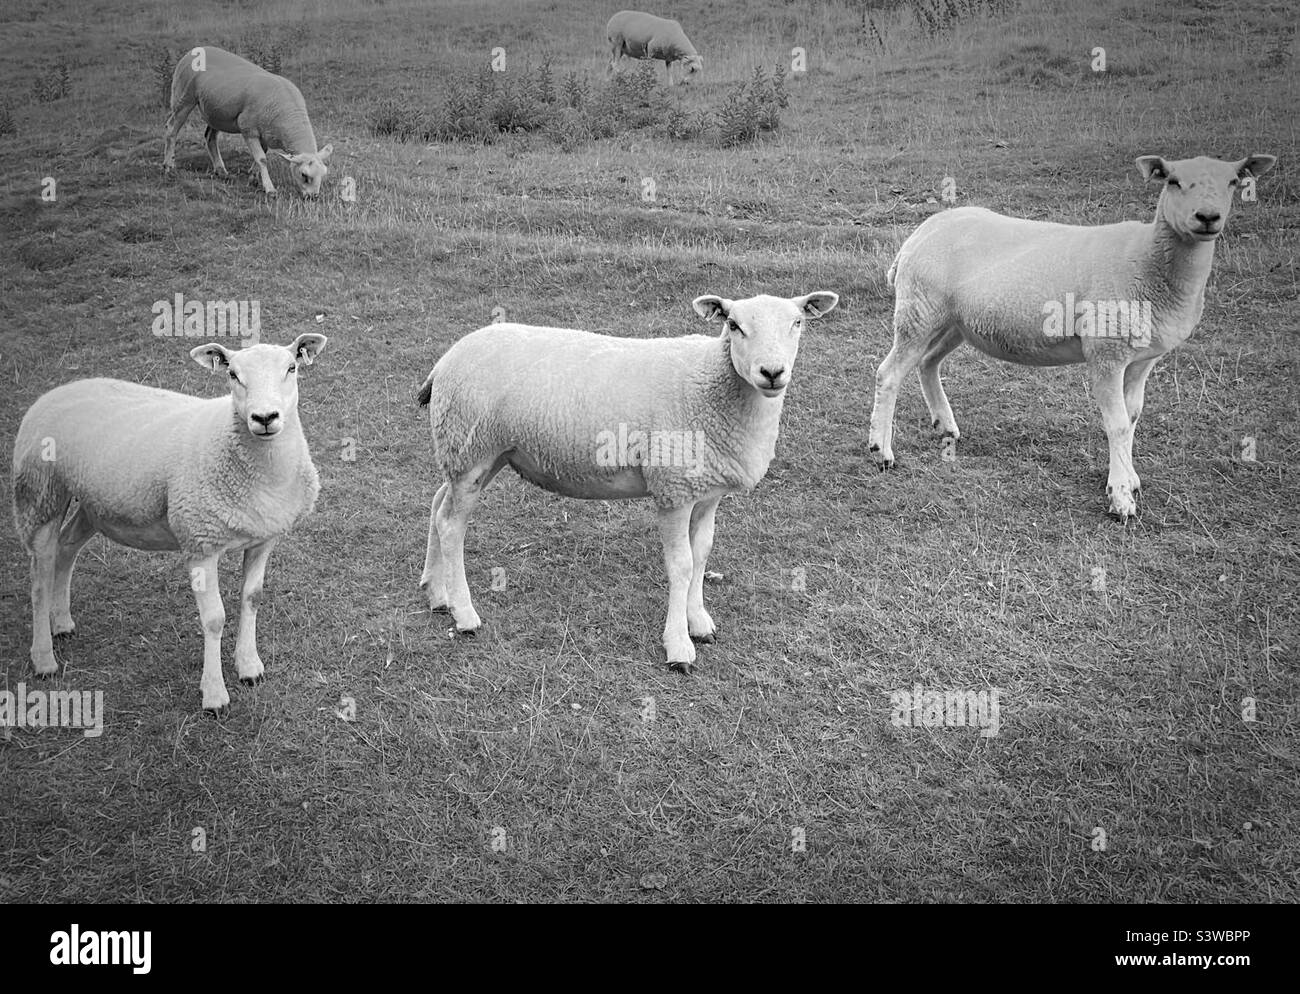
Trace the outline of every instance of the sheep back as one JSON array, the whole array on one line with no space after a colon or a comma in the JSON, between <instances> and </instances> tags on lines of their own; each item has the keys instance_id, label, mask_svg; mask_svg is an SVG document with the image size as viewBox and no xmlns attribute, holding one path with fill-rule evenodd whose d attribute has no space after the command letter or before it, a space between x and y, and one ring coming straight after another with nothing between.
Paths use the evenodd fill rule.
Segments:
<instances>
[{"instance_id":1,"label":"sheep back","mask_svg":"<svg viewBox=\"0 0 1300 994\"><path fill-rule=\"evenodd\" d=\"M569 329L543 328L501 323L481 328L458 341L437 363L427 385L436 466L448 480L501 452L514 451L509 463L532 483L569 496L585 496L590 484L609 484L617 477L627 478L628 465L609 465L610 441L633 436L681 439L691 447L701 440L700 455L666 465L637 464L642 489L633 485L617 496L652 496L660 506L682 506L712 492L748 491L763 477L774 450L780 399L759 408L757 394L732 369L727 338L696 335L667 339L626 339Z\"/></svg>"},{"instance_id":2,"label":"sheep back","mask_svg":"<svg viewBox=\"0 0 1300 994\"><path fill-rule=\"evenodd\" d=\"M14 452L15 519L20 534L27 535L38 525L56 515L75 497L105 535L135 548L182 549L190 553L250 544L283 532L312 509L320 486L297 421L284 431L295 433L266 444L248 438L234 417L230 397L205 399L118 380L100 378L76 381L51 390L35 402L20 425Z\"/></svg>"}]
</instances>

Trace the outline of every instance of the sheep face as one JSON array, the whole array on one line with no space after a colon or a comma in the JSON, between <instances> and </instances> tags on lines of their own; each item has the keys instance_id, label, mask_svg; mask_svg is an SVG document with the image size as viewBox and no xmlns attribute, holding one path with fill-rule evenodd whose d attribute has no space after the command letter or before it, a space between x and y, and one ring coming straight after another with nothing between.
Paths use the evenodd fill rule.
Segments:
<instances>
[{"instance_id":1,"label":"sheep face","mask_svg":"<svg viewBox=\"0 0 1300 994\"><path fill-rule=\"evenodd\" d=\"M1257 177L1268 171L1277 160L1272 155L1256 155L1232 163L1207 157L1180 160L1167 160L1155 155L1145 155L1137 158L1136 163L1144 178L1164 180L1164 185L1157 207L1157 216L1183 240L1213 242L1221 233L1232 205L1234 195L1241 182L1249 177Z\"/></svg>"},{"instance_id":2,"label":"sheep face","mask_svg":"<svg viewBox=\"0 0 1300 994\"><path fill-rule=\"evenodd\" d=\"M731 361L736 373L766 397L779 397L789 384L805 319L822 317L838 304L838 296L831 292L820 291L792 299L762 295L738 301L707 295L694 299L693 309L706 320L720 318L724 323L724 333L729 339Z\"/></svg>"},{"instance_id":3,"label":"sheep face","mask_svg":"<svg viewBox=\"0 0 1300 994\"><path fill-rule=\"evenodd\" d=\"M332 145L328 145L316 153L302 153L291 155L281 152L281 156L291 164L296 187L303 197L314 197L318 195L328 170L326 163L332 153Z\"/></svg>"},{"instance_id":4,"label":"sheep face","mask_svg":"<svg viewBox=\"0 0 1300 994\"><path fill-rule=\"evenodd\" d=\"M702 73L703 69L703 60L701 56L691 56L684 60L684 72L678 83L686 83L692 80Z\"/></svg>"},{"instance_id":5,"label":"sheep face","mask_svg":"<svg viewBox=\"0 0 1300 994\"><path fill-rule=\"evenodd\" d=\"M225 371L229 376L232 404L236 419L245 426L249 434L260 441L269 441L296 419L297 391L297 374L300 363L311 364L326 345L326 336L309 333L299 336L289 347L259 344L235 351L214 342L191 350L191 356L202 366L214 372Z\"/></svg>"}]
</instances>

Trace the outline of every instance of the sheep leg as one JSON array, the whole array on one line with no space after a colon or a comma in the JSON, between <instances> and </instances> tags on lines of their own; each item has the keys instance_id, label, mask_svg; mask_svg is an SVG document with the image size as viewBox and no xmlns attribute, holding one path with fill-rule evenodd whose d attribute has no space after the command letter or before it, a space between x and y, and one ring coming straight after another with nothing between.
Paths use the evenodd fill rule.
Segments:
<instances>
[{"instance_id":1,"label":"sheep leg","mask_svg":"<svg viewBox=\"0 0 1300 994\"><path fill-rule=\"evenodd\" d=\"M51 604L58 549L59 518L47 522L36 529L29 543L31 566L31 598L33 621L33 638L30 654L35 673L42 678L57 673L58 665L53 650L51 627Z\"/></svg>"},{"instance_id":2,"label":"sheep leg","mask_svg":"<svg viewBox=\"0 0 1300 994\"><path fill-rule=\"evenodd\" d=\"M246 130L241 132L249 152L253 159L255 167L259 172L263 191L270 195L275 195L277 191L271 180L266 163L267 159L265 151L257 134Z\"/></svg>"},{"instance_id":3,"label":"sheep leg","mask_svg":"<svg viewBox=\"0 0 1300 994\"><path fill-rule=\"evenodd\" d=\"M221 661L221 641L224 628L225 613L219 589L218 563L219 553L192 557L189 562L191 585L194 592L204 637L204 654L201 687L203 709L218 716L228 713L229 697L222 674Z\"/></svg>"},{"instance_id":4,"label":"sheep leg","mask_svg":"<svg viewBox=\"0 0 1300 994\"><path fill-rule=\"evenodd\" d=\"M932 427L955 440L960 439L960 433L940 377L940 366L946 356L962 344L963 339L959 329L950 327L933 343L922 359L918 372L922 393L932 418Z\"/></svg>"},{"instance_id":5,"label":"sheep leg","mask_svg":"<svg viewBox=\"0 0 1300 994\"><path fill-rule=\"evenodd\" d=\"M79 506L77 512L62 528L59 533L53 583L53 598L51 614L52 632L56 635L72 633L76 628L70 612L70 596L71 578L79 552L97 531L84 509Z\"/></svg>"},{"instance_id":6,"label":"sheep leg","mask_svg":"<svg viewBox=\"0 0 1300 994\"><path fill-rule=\"evenodd\" d=\"M1133 430L1125 405L1123 383L1123 366L1106 364L1093 366L1090 370L1093 393L1100 410L1109 445L1109 470L1107 493L1110 499L1110 512L1124 521L1137 513L1135 495L1140 484L1132 465L1131 449Z\"/></svg>"},{"instance_id":7,"label":"sheep leg","mask_svg":"<svg viewBox=\"0 0 1300 994\"><path fill-rule=\"evenodd\" d=\"M689 634L688 611L688 596L694 573L695 563L690 537L690 526L693 504L677 508L659 508L658 523L669 584L668 606L663 638L669 668L688 674L695 660L696 652Z\"/></svg>"},{"instance_id":8,"label":"sheep leg","mask_svg":"<svg viewBox=\"0 0 1300 994\"><path fill-rule=\"evenodd\" d=\"M419 585L426 589L430 611L448 610L447 589L437 523L438 511L445 498L449 485L445 483L437 491L431 504L425 563Z\"/></svg>"},{"instance_id":9,"label":"sheep leg","mask_svg":"<svg viewBox=\"0 0 1300 994\"><path fill-rule=\"evenodd\" d=\"M256 647L256 618L262 595L264 574L270 555L279 540L278 536L245 550L243 560L243 583L240 618L235 653L236 670L241 683L248 686L256 686L261 680L265 669Z\"/></svg>"},{"instance_id":10,"label":"sheep leg","mask_svg":"<svg viewBox=\"0 0 1300 994\"><path fill-rule=\"evenodd\" d=\"M167 120L165 142L163 170L167 173L173 173L175 169L175 148L176 138L197 103L190 94L182 96L179 102L174 101Z\"/></svg>"},{"instance_id":11,"label":"sheep leg","mask_svg":"<svg viewBox=\"0 0 1300 994\"><path fill-rule=\"evenodd\" d=\"M673 61L672 59L666 59L665 63L667 82L667 86L671 87L673 84L671 69Z\"/></svg>"},{"instance_id":12,"label":"sheep leg","mask_svg":"<svg viewBox=\"0 0 1300 994\"><path fill-rule=\"evenodd\" d=\"M620 61L622 53L622 45L621 38L618 42L611 38L609 39L611 46L611 52L607 68L607 77L611 77L616 73L618 62Z\"/></svg>"},{"instance_id":13,"label":"sheep leg","mask_svg":"<svg viewBox=\"0 0 1300 994\"><path fill-rule=\"evenodd\" d=\"M1124 371L1124 403L1131 424L1135 426L1141 415L1144 404L1145 387L1147 379L1159 357L1133 362Z\"/></svg>"},{"instance_id":14,"label":"sheep leg","mask_svg":"<svg viewBox=\"0 0 1300 994\"><path fill-rule=\"evenodd\" d=\"M226 178L228 174L217 144L218 131L210 126L205 130L205 138L209 157L214 173L220 177Z\"/></svg>"},{"instance_id":15,"label":"sheep leg","mask_svg":"<svg viewBox=\"0 0 1300 994\"><path fill-rule=\"evenodd\" d=\"M894 414L898 392L903 381L921 362L944 332L942 327L918 334L909 324L896 315L894 344L877 369L875 397L870 423L869 448L880 469L885 470L893 467L892 437Z\"/></svg>"},{"instance_id":16,"label":"sheep leg","mask_svg":"<svg viewBox=\"0 0 1300 994\"><path fill-rule=\"evenodd\" d=\"M1136 425L1143 411L1146 380L1160 357L1134 362L1126 368L1124 374L1124 402L1130 425L1129 440L1129 464L1132 469L1131 447L1135 434ZM1133 471L1130 478L1130 485L1133 492L1137 493L1140 489L1140 480Z\"/></svg>"},{"instance_id":17,"label":"sheep leg","mask_svg":"<svg viewBox=\"0 0 1300 994\"><path fill-rule=\"evenodd\" d=\"M689 534L693 563L693 568L687 601L688 634L692 640L703 643L712 643L715 638L717 627L703 605L703 585L706 565L713 543L716 510L720 502L720 497L699 502L693 508L690 519Z\"/></svg>"},{"instance_id":18,"label":"sheep leg","mask_svg":"<svg viewBox=\"0 0 1300 994\"><path fill-rule=\"evenodd\" d=\"M464 540L470 515L477 501L482 483L474 479L477 474L470 474L446 485L447 489L434 514L441 554L443 558L443 575L446 585L446 598L459 633L471 634L481 626L481 620L473 606L464 570Z\"/></svg>"}]
</instances>

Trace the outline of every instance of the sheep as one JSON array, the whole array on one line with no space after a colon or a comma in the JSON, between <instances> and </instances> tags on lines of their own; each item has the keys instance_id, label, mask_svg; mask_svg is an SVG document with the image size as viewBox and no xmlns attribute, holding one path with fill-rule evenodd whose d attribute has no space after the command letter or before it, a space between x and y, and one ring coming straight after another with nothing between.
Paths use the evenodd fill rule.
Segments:
<instances>
[{"instance_id":1,"label":"sheep","mask_svg":"<svg viewBox=\"0 0 1300 994\"><path fill-rule=\"evenodd\" d=\"M678 82L684 83L703 70L703 61L677 21L638 11L623 10L613 15L607 24L606 35L611 50L607 75L612 75L624 55L638 59L664 60L669 86L673 85L671 66L676 61L684 62L685 70Z\"/></svg>"},{"instance_id":2,"label":"sheep","mask_svg":"<svg viewBox=\"0 0 1300 994\"><path fill-rule=\"evenodd\" d=\"M459 633L472 633L481 626L465 577L463 547L468 520L481 492L506 464L530 483L571 498L611 500L653 497L669 582L668 611L662 639L670 668L688 673L696 657L692 640L712 642L717 628L704 607L702 585L713 540L715 512L723 495L750 491L763 478L774 455L780 416L805 319L822 317L839 303L836 293L819 291L791 299L762 295L736 301L708 294L694 299L693 310L707 321L721 318L725 326L718 337L699 334L667 339L623 339L576 330L497 322L457 341L438 361L420 389L419 403L429 408L435 467L441 482L431 503L426 559L420 581L432 610L449 609Z\"/></svg>"},{"instance_id":3,"label":"sheep","mask_svg":"<svg viewBox=\"0 0 1300 994\"><path fill-rule=\"evenodd\" d=\"M32 664L39 677L58 671L51 636L75 630L70 611L71 576L80 549L98 532L123 545L144 550L180 550L186 555L204 637L202 707L220 716L228 713L229 697L221 670L221 639L225 618L218 582L218 559L226 551L243 551L243 590L235 659L239 680L248 686L259 683L265 669L256 649L255 623L267 561L279 538L312 510L320 486L297 415L297 371L300 363L311 364L327 344L324 335L307 333L286 347L260 343L235 352L215 343L198 346L189 353L203 368L229 373L230 393L210 400L109 378L80 379L55 388L36 399L19 426L13 456L13 514L19 538L30 556L33 623Z\"/></svg>"},{"instance_id":4,"label":"sheep","mask_svg":"<svg viewBox=\"0 0 1300 994\"><path fill-rule=\"evenodd\" d=\"M893 347L878 368L869 437L870 449L881 470L893 467L892 432L896 396L903 378L919 364L919 383L935 429L942 430L948 447L961 436L938 374L942 359L965 341L994 358L1036 367L1084 362L1109 443L1108 510L1123 522L1136 514L1140 481L1132 462L1132 437L1143 407L1146 381L1156 361L1188 339L1199 320L1215 250L1239 183L1269 171L1276 157L1258 154L1231 163L1207 157L1177 160L1144 154L1135 160L1143 179L1164 180L1153 223L1129 221L1097 226L1082 226L1018 219L976 207L953 208L928 218L903 244L886 276L896 292Z\"/></svg>"},{"instance_id":5,"label":"sheep","mask_svg":"<svg viewBox=\"0 0 1300 994\"><path fill-rule=\"evenodd\" d=\"M217 145L218 132L243 135L266 194L276 194L266 163L266 148L276 149L291 166L303 197L316 197L328 170L326 164L332 153L332 144L319 150L301 92L292 82L234 54L214 46L202 46L183 55L174 72L164 154L164 172L175 172L175 140L195 106L206 122L205 139L213 172L224 178L228 174Z\"/></svg>"}]
</instances>

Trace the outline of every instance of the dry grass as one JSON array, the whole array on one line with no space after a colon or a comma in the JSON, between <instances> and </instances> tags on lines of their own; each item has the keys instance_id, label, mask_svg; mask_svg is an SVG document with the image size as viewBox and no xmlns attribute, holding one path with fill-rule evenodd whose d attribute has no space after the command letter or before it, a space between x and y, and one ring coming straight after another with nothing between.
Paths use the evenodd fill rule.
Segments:
<instances>
[{"instance_id":1,"label":"dry grass","mask_svg":"<svg viewBox=\"0 0 1300 994\"><path fill-rule=\"evenodd\" d=\"M71 66L69 96L14 106L17 134L1 137L0 433L8 442L32 399L70 377L106 374L204 394L220 390L184 354L193 343L152 337L150 303L174 295L261 300L263 327L275 341L318 327L331 347L303 378L301 408L324 488L314 517L276 551L260 626L269 680L256 690L235 689L228 722L198 715L199 626L181 562L99 542L88 546L73 589L79 635L58 645L67 668L54 687L105 690L106 734L21 730L0 742L0 842L10 898L30 900L628 900L1297 901L1297 520L1295 74L1257 66L1274 43L1282 7L1032 3L928 37L905 6L869 11L885 45L861 33L861 4L818 2L677 5L707 64L701 84L669 96L689 113L716 106L730 86L804 46L809 60L776 133L736 151L637 131L567 149L534 134L426 147L370 138L365 122L378 92L413 100L440 90L443 70L503 46L522 63L602 76L601 26L577 0L549 4L274 2L247 10L234 33L224 4L158 5L85 26L75 5L17 2L0 84L18 95L59 60ZM502 476L478 514L467 555L484 632L453 642L416 592L432 480L414 390L444 347L503 307L511 318L640 336L701 330L688 302L699 293L803 292L836 289L843 307L808 331L772 472L753 495L723 502L709 599L723 634L688 681L661 667L662 566L647 505L568 502ZM1154 200L1130 164L1143 153L1279 154L1281 165L1229 222L1197 336L1153 374L1137 450L1145 497L1141 523L1127 530L1104 517L1105 442L1078 369L1027 370L961 351L945 372L964 436L957 464L941 461L914 386L899 401L896 474L876 475L864 450L874 368L889 346L888 260L951 175L963 201L1028 216L1087 222L1149 217ZM358 202L266 200L243 180L213 180L194 124L181 138L177 180L160 179L161 127L149 54L231 35L265 47L286 41L285 72L304 89L318 133L337 150L329 183L355 178ZM1000 735L893 727L889 692L914 686L1002 689ZM8 686L29 678L26 563L14 535L0 532L0 647ZM1088 68L1094 46L1106 46L1113 73L1100 78ZM59 179L57 204L36 198L44 175ZM248 168L244 152L224 138L232 175ZM1237 458L1242 436L1258 438L1257 463ZM1240 720L1246 696L1258 701L1258 722ZM355 722L338 717L341 697L356 701ZM191 851L193 828L206 829L207 852ZM807 852L791 852L792 828L805 830Z\"/></svg>"}]
</instances>

